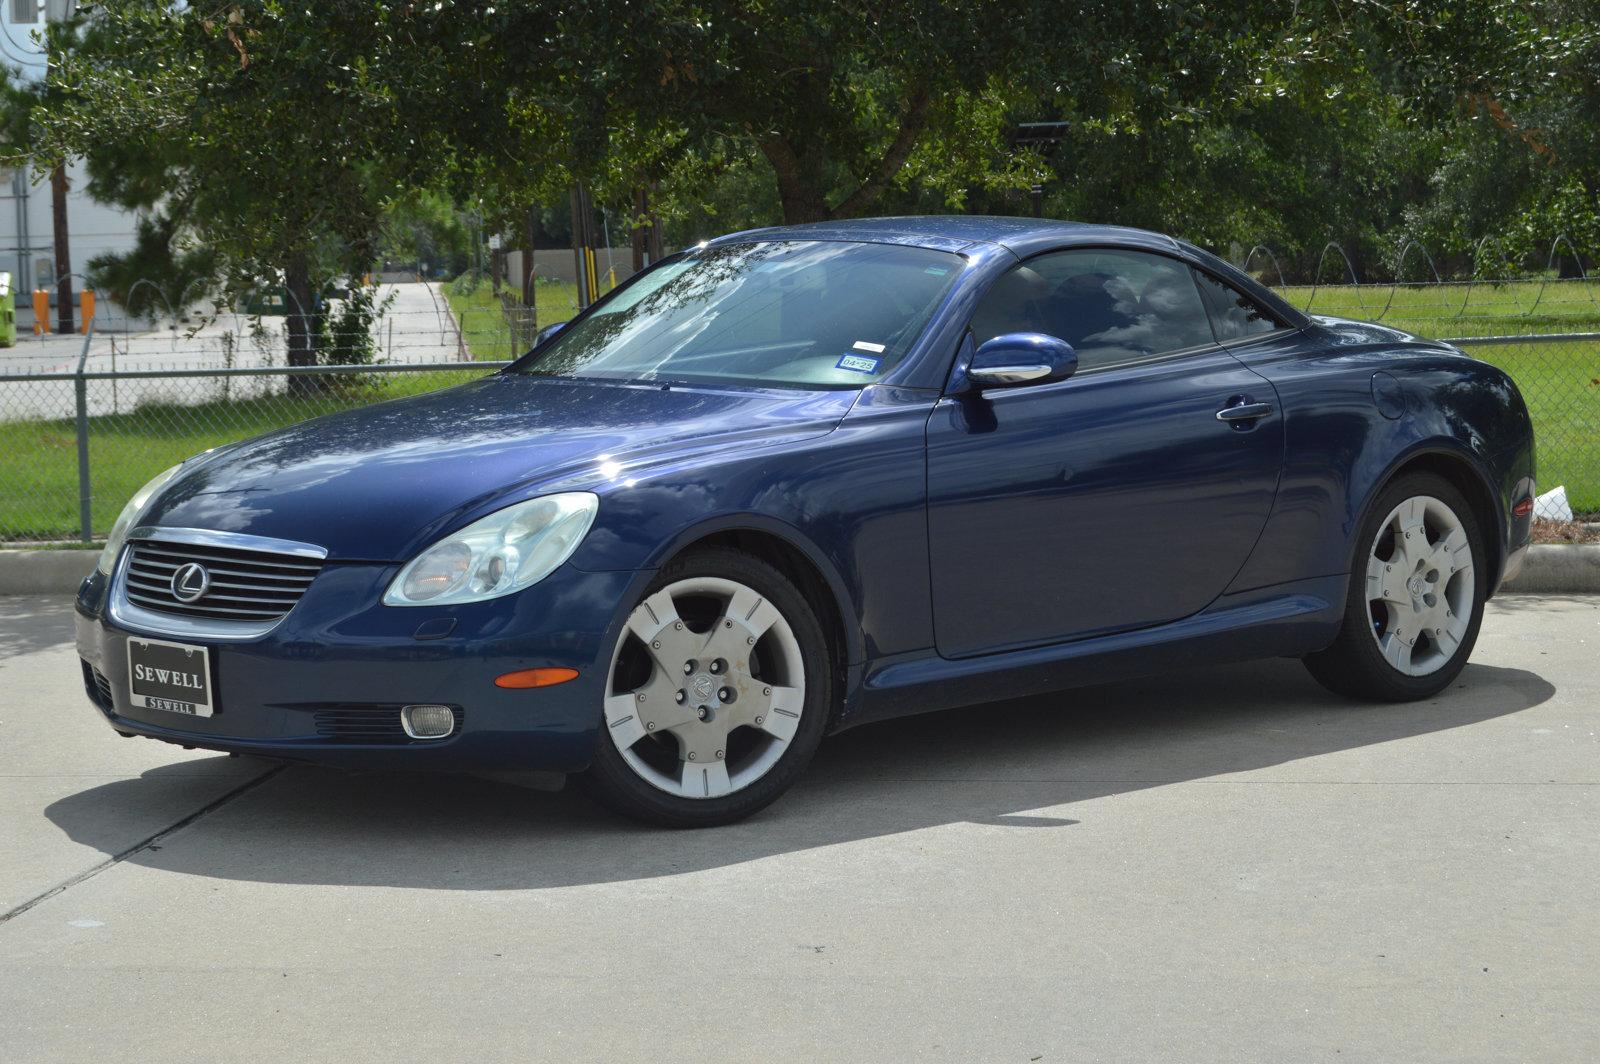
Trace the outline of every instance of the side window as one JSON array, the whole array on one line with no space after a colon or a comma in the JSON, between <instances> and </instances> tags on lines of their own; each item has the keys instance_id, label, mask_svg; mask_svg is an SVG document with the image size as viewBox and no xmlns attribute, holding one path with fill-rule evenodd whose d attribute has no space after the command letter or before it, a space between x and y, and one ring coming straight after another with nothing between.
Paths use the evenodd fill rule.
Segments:
<instances>
[{"instance_id":1,"label":"side window","mask_svg":"<svg viewBox=\"0 0 1600 1064\"><path fill-rule=\"evenodd\" d=\"M1217 340L1221 342L1246 338L1285 327L1283 323L1235 288L1199 270L1194 270L1194 275L1210 314Z\"/></svg>"},{"instance_id":2,"label":"side window","mask_svg":"<svg viewBox=\"0 0 1600 1064\"><path fill-rule=\"evenodd\" d=\"M1036 331L1054 335L1072 344L1078 355L1081 370L1113 366L1215 342L1210 319L1186 264L1155 254L1113 249L1089 249L1040 255L1013 269L997 281L975 311L972 327L977 344L1008 331Z\"/></svg>"}]
</instances>

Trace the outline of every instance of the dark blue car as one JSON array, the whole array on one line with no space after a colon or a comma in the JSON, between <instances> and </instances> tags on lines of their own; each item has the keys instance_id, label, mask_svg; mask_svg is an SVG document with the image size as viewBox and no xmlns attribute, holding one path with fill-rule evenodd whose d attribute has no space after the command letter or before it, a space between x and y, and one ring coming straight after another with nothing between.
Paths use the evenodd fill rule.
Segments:
<instances>
[{"instance_id":1,"label":"dark blue car","mask_svg":"<svg viewBox=\"0 0 1600 1064\"><path fill-rule=\"evenodd\" d=\"M1210 253L1153 232L1018 219L941 217L797 226L735 234L661 261L549 336L506 371L458 388L327 417L202 455L157 477L129 503L78 600L78 641L87 693L114 729L190 746L361 768L512 769L576 773L601 800L633 816L677 826L723 823L759 810L793 784L825 734L866 721L1068 687L1170 667L1291 654L1336 693L1379 701L1429 697L1450 684L1473 649L1485 600L1519 567L1529 536L1535 453L1527 408L1507 375L1448 346L1372 325L1305 316Z\"/></svg>"}]
</instances>

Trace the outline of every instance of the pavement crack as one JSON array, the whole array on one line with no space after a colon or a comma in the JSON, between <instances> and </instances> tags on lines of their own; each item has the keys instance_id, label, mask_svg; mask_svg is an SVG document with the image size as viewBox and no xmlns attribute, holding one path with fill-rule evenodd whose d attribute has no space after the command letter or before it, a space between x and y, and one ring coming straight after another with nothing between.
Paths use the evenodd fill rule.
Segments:
<instances>
[{"instance_id":1,"label":"pavement crack","mask_svg":"<svg viewBox=\"0 0 1600 1064\"><path fill-rule=\"evenodd\" d=\"M280 764L232 789L202 807L127 848L0 914L0 926L30 910L39 904L64 892L142 851L159 849L159 843L218 809L249 792L285 770L289 766Z\"/></svg>"}]
</instances>

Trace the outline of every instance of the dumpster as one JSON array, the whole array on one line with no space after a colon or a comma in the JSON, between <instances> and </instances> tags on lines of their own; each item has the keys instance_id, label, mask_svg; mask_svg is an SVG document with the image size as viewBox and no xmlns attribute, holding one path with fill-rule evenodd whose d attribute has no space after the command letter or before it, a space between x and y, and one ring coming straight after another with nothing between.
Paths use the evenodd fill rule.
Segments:
<instances>
[{"instance_id":1,"label":"dumpster","mask_svg":"<svg viewBox=\"0 0 1600 1064\"><path fill-rule=\"evenodd\" d=\"M0 272L0 347L14 347L17 339L15 312L15 303L10 272Z\"/></svg>"}]
</instances>

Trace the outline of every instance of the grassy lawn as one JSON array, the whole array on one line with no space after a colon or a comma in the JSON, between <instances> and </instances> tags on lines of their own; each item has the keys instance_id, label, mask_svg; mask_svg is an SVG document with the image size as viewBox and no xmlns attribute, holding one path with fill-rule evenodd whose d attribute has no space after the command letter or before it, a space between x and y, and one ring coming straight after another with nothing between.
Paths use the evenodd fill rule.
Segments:
<instances>
[{"instance_id":1,"label":"grassy lawn","mask_svg":"<svg viewBox=\"0 0 1600 1064\"><path fill-rule=\"evenodd\" d=\"M1374 320L1432 339L1546 333L1600 333L1600 281L1551 281L1547 283L1457 284L1438 286L1345 286L1279 289L1290 302L1313 313ZM1527 345L1461 345L1469 354L1505 369L1519 385L1534 420L1538 453L1538 481L1544 489L1565 483L1574 508L1580 512L1600 512L1600 342L1573 342Z\"/></svg>"},{"instance_id":2,"label":"grassy lawn","mask_svg":"<svg viewBox=\"0 0 1600 1064\"><path fill-rule=\"evenodd\" d=\"M159 471L212 447L248 438L327 413L462 383L476 374L444 372L399 374L351 388L335 389L304 398L281 395L189 405L146 405L132 412L90 418L90 480L94 531L103 537L130 496ZM0 539L76 539L79 527L76 437L71 419L0 422L0 452L8 456L0 472Z\"/></svg>"},{"instance_id":3,"label":"grassy lawn","mask_svg":"<svg viewBox=\"0 0 1600 1064\"><path fill-rule=\"evenodd\" d=\"M1600 512L1600 379L1600 342L1553 345L1462 345L1470 355L1503 368L1516 382L1527 403L1535 425L1539 486L1545 490L1564 483L1574 510L1580 513Z\"/></svg>"},{"instance_id":4,"label":"grassy lawn","mask_svg":"<svg viewBox=\"0 0 1600 1064\"><path fill-rule=\"evenodd\" d=\"M486 280L467 293L458 292L456 283L448 282L441 286L474 360L485 361L513 359L525 352L521 348L515 350L500 299L494 293ZM542 281L535 286L536 319L539 328L570 319L577 311L576 285L564 282Z\"/></svg>"},{"instance_id":5,"label":"grassy lawn","mask_svg":"<svg viewBox=\"0 0 1600 1064\"><path fill-rule=\"evenodd\" d=\"M366 386L307 397L272 396L188 405L147 405L130 412L91 418L91 489L95 531L104 535L126 499L153 474L200 451L337 410L462 382L465 374L397 374ZM1600 332L1600 283L1551 282L1541 292L1538 283L1417 288L1376 286L1285 289L1285 297L1312 312L1381 320L1427 337L1465 337L1540 332ZM1600 512L1600 341L1561 344L1467 346L1469 353L1505 368L1519 384L1534 416L1539 449L1539 482L1547 488L1564 483L1578 512ZM0 539L69 539L78 534L76 445L71 420L0 422ZM462 295L446 283L445 292L475 359L482 361L515 357L501 306L486 283ZM568 319L575 311L575 286L548 282L537 287L539 326Z\"/></svg>"},{"instance_id":6,"label":"grassy lawn","mask_svg":"<svg viewBox=\"0 0 1600 1064\"><path fill-rule=\"evenodd\" d=\"M1376 321L1420 335L1437 338L1544 333L1600 331L1600 281L1552 280L1548 282L1468 283L1433 285L1296 286L1277 289L1292 304L1311 313Z\"/></svg>"}]
</instances>

